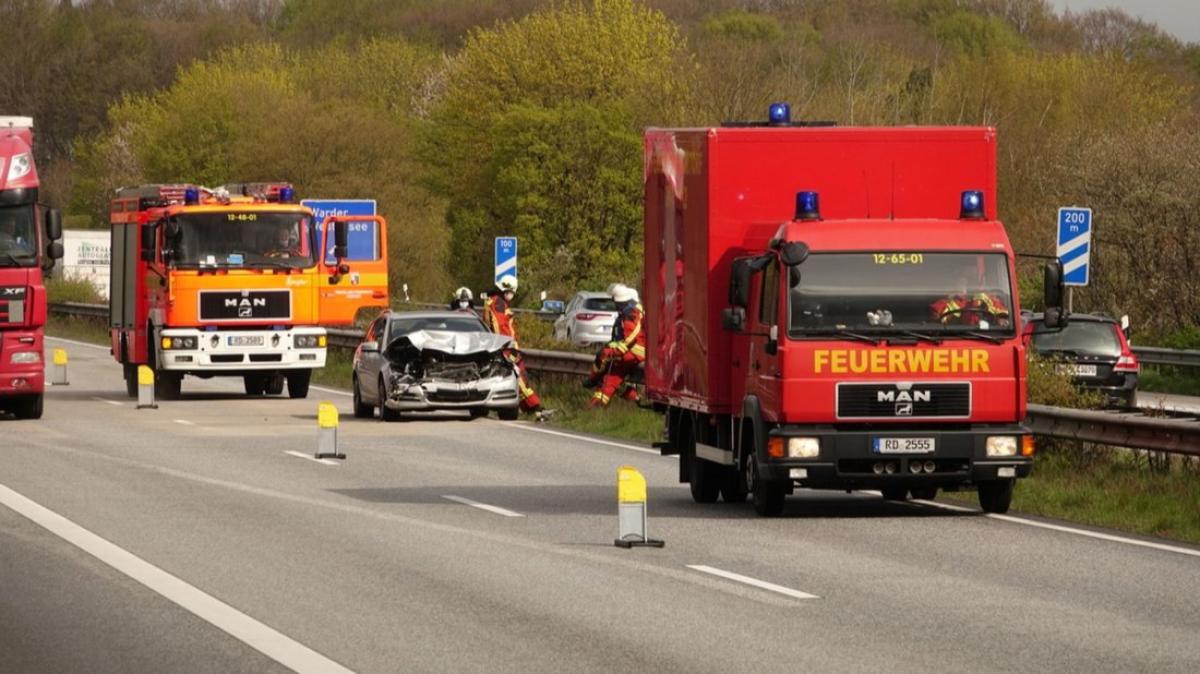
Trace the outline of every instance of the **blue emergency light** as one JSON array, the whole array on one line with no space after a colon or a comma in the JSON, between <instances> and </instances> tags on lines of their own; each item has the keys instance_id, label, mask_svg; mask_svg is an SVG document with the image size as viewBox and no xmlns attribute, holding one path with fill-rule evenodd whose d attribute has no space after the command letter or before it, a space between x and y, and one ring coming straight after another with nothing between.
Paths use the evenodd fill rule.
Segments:
<instances>
[{"instance_id":1,"label":"blue emergency light","mask_svg":"<svg viewBox=\"0 0 1200 674\"><path fill-rule=\"evenodd\" d=\"M800 191L796 193L795 220L820 220L819 193L815 191Z\"/></svg>"},{"instance_id":2,"label":"blue emergency light","mask_svg":"<svg viewBox=\"0 0 1200 674\"><path fill-rule=\"evenodd\" d=\"M984 192L977 190L962 191L961 200L960 219L984 219L985 215L984 198Z\"/></svg>"},{"instance_id":3,"label":"blue emergency light","mask_svg":"<svg viewBox=\"0 0 1200 674\"><path fill-rule=\"evenodd\" d=\"M184 204L191 205L199 203L199 190L194 187L186 187L184 193Z\"/></svg>"},{"instance_id":4,"label":"blue emergency light","mask_svg":"<svg viewBox=\"0 0 1200 674\"><path fill-rule=\"evenodd\" d=\"M294 189L291 185L280 187L279 194L279 203L292 203L295 195Z\"/></svg>"},{"instance_id":5,"label":"blue emergency light","mask_svg":"<svg viewBox=\"0 0 1200 674\"><path fill-rule=\"evenodd\" d=\"M770 104L769 110L769 123L772 125L786 125L790 123L790 107L789 103L778 102Z\"/></svg>"}]
</instances>

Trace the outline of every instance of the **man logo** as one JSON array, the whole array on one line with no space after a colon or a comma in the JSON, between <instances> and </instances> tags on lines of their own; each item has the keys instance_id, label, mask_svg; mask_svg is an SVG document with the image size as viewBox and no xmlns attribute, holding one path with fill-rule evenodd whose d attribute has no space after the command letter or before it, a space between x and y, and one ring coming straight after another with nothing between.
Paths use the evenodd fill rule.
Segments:
<instances>
[{"instance_id":1,"label":"man logo","mask_svg":"<svg viewBox=\"0 0 1200 674\"><path fill-rule=\"evenodd\" d=\"M242 306L238 308L238 318L253 318L253 308L250 306Z\"/></svg>"},{"instance_id":2,"label":"man logo","mask_svg":"<svg viewBox=\"0 0 1200 674\"><path fill-rule=\"evenodd\" d=\"M895 408L895 416L913 416L913 403L909 402L902 402L900 403L896 403Z\"/></svg>"},{"instance_id":3,"label":"man logo","mask_svg":"<svg viewBox=\"0 0 1200 674\"><path fill-rule=\"evenodd\" d=\"M894 402L898 403L905 402L909 403L920 402L931 402L932 392L928 390L901 390L897 391L877 391L877 402Z\"/></svg>"},{"instance_id":4,"label":"man logo","mask_svg":"<svg viewBox=\"0 0 1200 674\"><path fill-rule=\"evenodd\" d=\"M239 307L239 316L243 315L241 310L252 310L253 307L267 307L267 300L264 298L243 298L239 299L224 299L224 306L228 308Z\"/></svg>"}]
</instances>

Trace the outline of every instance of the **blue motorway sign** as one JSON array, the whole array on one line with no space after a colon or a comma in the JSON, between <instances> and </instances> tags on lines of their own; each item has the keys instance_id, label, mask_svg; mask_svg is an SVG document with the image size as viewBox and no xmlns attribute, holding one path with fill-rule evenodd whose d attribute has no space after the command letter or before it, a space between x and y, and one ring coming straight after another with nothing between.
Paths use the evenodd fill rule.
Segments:
<instances>
[{"instance_id":1,"label":"blue motorway sign","mask_svg":"<svg viewBox=\"0 0 1200 674\"><path fill-rule=\"evenodd\" d=\"M326 217L348 215L376 215L376 201L371 199L306 199L301 201L301 205L313 209L316 221L318 228ZM376 260L380 258L379 238L376 222L353 222L349 224L348 241L348 260ZM332 264L336 261L332 256L332 241L327 252L326 263Z\"/></svg>"},{"instance_id":2,"label":"blue motorway sign","mask_svg":"<svg viewBox=\"0 0 1200 674\"><path fill-rule=\"evenodd\" d=\"M517 278L517 263L518 243L516 237L495 237L495 256L494 279L497 283L504 275L511 275Z\"/></svg>"},{"instance_id":3,"label":"blue motorway sign","mask_svg":"<svg viewBox=\"0 0 1200 674\"><path fill-rule=\"evenodd\" d=\"M1063 265L1065 284L1069 286L1087 286L1090 278L1090 261L1092 230L1092 212L1091 208L1073 207L1061 207L1058 211L1057 255Z\"/></svg>"}]
</instances>

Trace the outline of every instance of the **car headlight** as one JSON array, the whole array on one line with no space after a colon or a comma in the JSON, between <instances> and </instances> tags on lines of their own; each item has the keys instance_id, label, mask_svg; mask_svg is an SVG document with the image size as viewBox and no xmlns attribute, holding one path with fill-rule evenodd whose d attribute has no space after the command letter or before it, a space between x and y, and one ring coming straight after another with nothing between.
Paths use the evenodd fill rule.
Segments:
<instances>
[{"instance_id":1,"label":"car headlight","mask_svg":"<svg viewBox=\"0 0 1200 674\"><path fill-rule=\"evenodd\" d=\"M988 436L986 439L986 453L988 457L1004 457L1015 456L1018 448L1018 441L1016 436Z\"/></svg>"},{"instance_id":2,"label":"car headlight","mask_svg":"<svg viewBox=\"0 0 1200 674\"><path fill-rule=\"evenodd\" d=\"M818 438L814 437L790 437L787 442L787 450L789 458L816 458L819 454L820 443Z\"/></svg>"},{"instance_id":3,"label":"car headlight","mask_svg":"<svg viewBox=\"0 0 1200 674\"><path fill-rule=\"evenodd\" d=\"M31 364L41 362L41 354L36 351L19 351L11 354L10 361L13 364Z\"/></svg>"}]
</instances>

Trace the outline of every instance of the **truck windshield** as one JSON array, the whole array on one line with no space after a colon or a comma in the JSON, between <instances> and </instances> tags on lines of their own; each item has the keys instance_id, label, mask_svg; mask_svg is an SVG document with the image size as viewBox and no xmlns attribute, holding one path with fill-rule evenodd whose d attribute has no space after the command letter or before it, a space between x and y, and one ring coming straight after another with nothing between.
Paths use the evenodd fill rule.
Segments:
<instances>
[{"instance_id":1,"label":"truck windshield","mask_svg":"<svg viewBox=\"0 0 1200 674\"><path fill-rule=\"evenodd\" d=\"M311 267L315 262L313 251L313 225L311 217L305 213L222 212L185 214L172 217L166 226L165 247L173 252L171 259L176 267L283 267L296 268Z\"/></svg>"},{"instance_id":2,"label":"truck windshield","mask_svg":"<svg viewBox=\"0 0 1200 674\"><path fill-rule=\"evenodd\" d=\"M794 337L820 336L846 331L859 333L942 336L956 334L994 339L995 334L1012 334L1014 322L1008 261L1004 253L883 252L815 253L793 271L789 296L789 334Z\"/></svg>"},{"instance_id":3,"label":"truck windshield","mask_svg":"<svg viewBox=\"0 0 1200 674\"><path fill-rule=\"evenodd\" d=\"M33 209L32 204L14 207L0 207L0 267L31 267L37 264L37 243Z\"/></svg>"}]
</instances>

